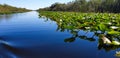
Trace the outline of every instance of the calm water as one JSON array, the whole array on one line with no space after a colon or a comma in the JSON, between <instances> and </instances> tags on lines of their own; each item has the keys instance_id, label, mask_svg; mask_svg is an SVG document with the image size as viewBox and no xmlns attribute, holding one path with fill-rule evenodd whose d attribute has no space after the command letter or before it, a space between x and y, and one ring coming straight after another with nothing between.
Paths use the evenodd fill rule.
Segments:
<instances>
[{"instance_id":1,"label":"calm water","mask_svg":"<svg viewBox=\"0 0 120 58\"><path fill-rule=\"evenodd\" d=\"M50 20L46 21L46 19L44 18L39 18L38 13L33 11L33 12L22 13L7 15L0 15L0 58L115 58L115 52L120 50L120 49L111 49L107 47L106 47L99 49L98 46L98 37L96 36L93 37L96 39L85 39L82 37L71 37L73 36L70 32L66 30L67 31L62 32L58 30L57 32L57 29L58 27L56 23ZM93 32L90 32L85 35L88 38L92 36ZM82 31L82 30L78 32L81 36L85 34L85 31Z\"/></svg>"}]
</instances>

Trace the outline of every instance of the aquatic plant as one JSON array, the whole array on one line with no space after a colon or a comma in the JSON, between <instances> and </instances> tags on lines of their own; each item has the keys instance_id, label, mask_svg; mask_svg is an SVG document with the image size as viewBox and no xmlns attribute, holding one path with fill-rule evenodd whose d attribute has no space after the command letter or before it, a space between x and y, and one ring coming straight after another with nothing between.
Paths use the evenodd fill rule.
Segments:
<instances>
[{"instance_id":1,"label":"aquatic plant","mask_svg":"<svg viewBox=\"0 0 120 58\"><path fill-rule=\"evenodd\" d=\"M77 35L80 35L78 34L80 30L83 30L87 32L90 31L90 32L94 32L96 34L92 37L97 36L101 39L102 39L102 44L108 44L109 42L109 45L120 45L119 43L120 39L120 14L108 13L88 13L72 12L58 12L46 11L42 11L39 16L44 17L46 17L56 22L58 26L58 30L63 31L67 30L73 32L74 37L73 35L73 37L69 38L70 40L70 41L67 40L69 39L66 39L65 42L69 42L75 41L74 40L74 38L78 37L81 37ZM107 42L105 41L106 39L107 41ZM99 36L102 35L104 36ZM72 40L71 38L72 38L73 38ZM101 44L100 42L99 44Z\"/></svg>"}]
</instances>

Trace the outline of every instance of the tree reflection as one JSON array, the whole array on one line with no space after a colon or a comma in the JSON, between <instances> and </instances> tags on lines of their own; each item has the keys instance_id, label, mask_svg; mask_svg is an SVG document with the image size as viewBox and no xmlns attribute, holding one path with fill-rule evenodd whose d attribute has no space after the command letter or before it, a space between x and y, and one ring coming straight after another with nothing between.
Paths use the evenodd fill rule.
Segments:
<instances>
[{"instance_id":1,"label":"tree reflection","mask_svg":"<svg viewBox=\"0 0 120 58\"><path fill-rule=\"evenodd\" d=\"M14 14L3 14L5 15L0 15L0 21L3 20L9 21L7 20L10 20L13 16L14 18Z\"/></svg>"}]
</instances>

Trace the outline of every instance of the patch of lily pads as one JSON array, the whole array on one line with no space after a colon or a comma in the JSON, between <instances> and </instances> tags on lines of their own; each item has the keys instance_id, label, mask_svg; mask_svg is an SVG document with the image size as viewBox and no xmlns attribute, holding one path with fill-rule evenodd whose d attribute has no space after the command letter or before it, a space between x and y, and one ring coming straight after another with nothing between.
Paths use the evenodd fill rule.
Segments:
<instances>
[{"instance_id":1,"label":"patch of lily pads","mask_svg":"<svg viewBox=\"0 0 120 58\"><path fill-rule=\"evenodd\" d=\"M88 13L72 12L58 12L46 11L42 11L39 16L41 17L48 18L56 22L57 22L58 28L58 30L64 31L67 30L74 33L72 34L75 35L71 38L76 38L74 37L80 34L78 34L80 30L84 30L85 32L90 31L90 32L94 32L95 35L93 35L99 37L99 44L112 45L120 45L120 14L108 13ZM71 39L70 42L74 41L74 39ZM66 40L64 41L68 42L70 41ZM80 37L79 35L78 37Z\"/></svg>"}]
</instances>

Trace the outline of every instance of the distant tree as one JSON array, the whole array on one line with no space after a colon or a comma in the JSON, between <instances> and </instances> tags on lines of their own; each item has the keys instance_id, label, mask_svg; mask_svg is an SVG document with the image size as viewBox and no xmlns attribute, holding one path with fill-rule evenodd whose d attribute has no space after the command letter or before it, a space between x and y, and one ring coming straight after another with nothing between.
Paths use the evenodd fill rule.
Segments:
<instances>
[{"instance_id":1,"label":"distant tree","mask_svg":"<svg viewBox=\"0 0 120 58\"><path fill-rule=\"evenodd\" d=\"M83 12L109 12L116 13L120 13L120 0L75 0L71 2L66 3L68 4L56 3L52 4L50 7L44 8L40 10L54 11L70 11Z\"/></svg>"},{"instance_id":2,"label":"distant tree","mask_svg":"<svg viewBox=\"0 0 120 58\"><path fill-rule=\"evenodd\" d=\"M56 4L52 4L50 7L50 10L55 11L65 11L65 4L58 3L54 3Z\"/></svg>"}]
</instances>

